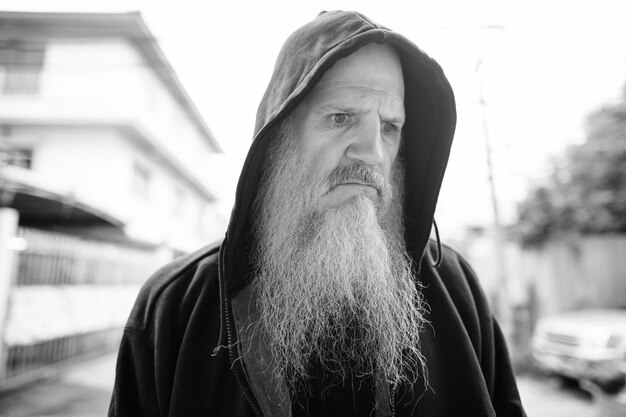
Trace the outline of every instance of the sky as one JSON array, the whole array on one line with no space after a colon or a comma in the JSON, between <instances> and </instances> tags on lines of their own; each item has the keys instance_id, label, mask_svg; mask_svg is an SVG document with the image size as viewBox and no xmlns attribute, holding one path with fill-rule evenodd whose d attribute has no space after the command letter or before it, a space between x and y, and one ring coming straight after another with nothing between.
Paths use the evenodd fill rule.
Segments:
<instances>
[{"instance_id":1,"label":"sky","mask_svg":"<svg viewBox=\"0 0 626 417\"><path fill-rule=\"evenodd\" d=\"M186 89L225 152L210 161L221 181L212 185L222 199L224 211L229 210L239 172L252 137L256 110L271 74L277 53L288 35L323 10L357 10L378 22L405 35L440 63L449 78L456 95L458 116L457 132L436 216L444 237L467 225L488 224L492 221L491 192L487 179L486 140L491 144L496 196L506 224L515 220L515 203L522 198L532 183L538 181L550 171L550 160L569 144L584 140L584 121L587 114L617 99L626 80L626 31L623 18L626 14L626 2L619 0L559 0L489 1L485 0L341 1L242 1L82 0L0 0L0 10L106 12L140 11ZM480 87L485 105L480 106Z\"/></svg>"}]
</instances>

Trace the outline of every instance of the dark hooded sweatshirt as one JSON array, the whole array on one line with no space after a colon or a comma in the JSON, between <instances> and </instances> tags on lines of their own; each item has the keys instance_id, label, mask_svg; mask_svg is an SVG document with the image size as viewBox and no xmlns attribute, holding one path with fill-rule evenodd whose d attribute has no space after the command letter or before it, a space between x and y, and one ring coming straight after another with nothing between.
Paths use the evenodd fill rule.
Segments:
<instances>
[{"instance_id":1,"label":"dark hooded sweatshirt","mask_svg":"<svg viewBox=\"0 0 626 417\"><path fill-rule=\"evenodd\" d=\"M251 211L272 130L302 99L335 62L370 42L391 44L397 50L403 66L406 120L402 150L406 167L404 212L408 253L419 267L417 278L423 286L422 292L429 309L426 318L429 322L422 334L421 347L427 362L429 386L424 386L424 377L414 386L392 390L377 383L364 398L376 404L374 416L524 416L504 340L475 276L468 264L449 248L438 249L428 241L437 199L448 158L456 121L453 92L440 66L406 38L354 12L327 12L299 29L288 39L279 55L272 78L258 110L254 138L238 183L235 204L225 237L222 242L176 260L158 271L143 287L127 323L120 348L109 416L177 416L290 416L292 412L291 396L281 381L277 381L261 367L269 353L257 335L249 333L250 325L258 316L250 288L252 277L249 259ZM443 256L442 264L435 268L433 258Z\"/></svg>"}]
</instances>

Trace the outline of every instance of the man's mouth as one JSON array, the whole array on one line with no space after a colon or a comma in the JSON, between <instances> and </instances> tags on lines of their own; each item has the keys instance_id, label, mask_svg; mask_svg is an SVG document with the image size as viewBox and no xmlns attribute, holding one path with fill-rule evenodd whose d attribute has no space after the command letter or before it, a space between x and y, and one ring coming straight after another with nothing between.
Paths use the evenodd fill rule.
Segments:
<instances>
[{"instance_id":1,"label":"man's mouth","mask_svg":"<svg viewBox=\"0 0 626 417\"><path fill-rule=\"evenodd\" d=\"M345 186L367 187L374 189L380 197L381 191L380 189L379 189L373 184L360 181L345 181L334 185L328 192L332 191L338 187Z\"/></svg>"},{"instance_id":2,"label":"man's mouth","mask_svg":"<svg viewBox=\"0 0 626 417\"><path fill-rule=\"evenodd\" d=\"M350 166L337 167L329 174L327 184L327 189L324 195L327 202L330 206L338 205L342 204L348 199L359 196L367 197L376 204L384 203L388 200L391 191L387 182L382 173L371 167L361 164L354 164Z\"/></svg>"},{"instance_id":3,"label":"man's mouth","mask_svg":"<svg viewBox=\"0 0 626 417\"><path fill-rule=\"evenodd\" d=\"M379 205L381 202L381 195L379 190L371 184L360 182L344 181L333 186L325 193L318 208L333 208L342 206L355 198L364 197L372 201L375 205Z\"/></svg>"}]
</instances>

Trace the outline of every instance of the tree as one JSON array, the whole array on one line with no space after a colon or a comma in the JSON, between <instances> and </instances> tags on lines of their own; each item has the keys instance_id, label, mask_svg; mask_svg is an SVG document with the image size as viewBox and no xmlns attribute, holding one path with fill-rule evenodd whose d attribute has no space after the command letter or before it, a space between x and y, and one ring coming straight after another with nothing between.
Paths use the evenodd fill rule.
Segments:
<instances>
[{"instance_id":1,"label":"tree","mask_svg":"<svg viewBox=\"0 0 626 417\"><path fill-rule=\"evenodd\" d=\"M525 245L537 245L559 235L569 233L593 234L619 232L626 232L626 85L619 103L605 106L588 116L586 124L586 141L579 145L570 146L555 164L555 170L544 183L536 186L518 206L518 221L514 228Z\"/></svg>"}]
</instances>

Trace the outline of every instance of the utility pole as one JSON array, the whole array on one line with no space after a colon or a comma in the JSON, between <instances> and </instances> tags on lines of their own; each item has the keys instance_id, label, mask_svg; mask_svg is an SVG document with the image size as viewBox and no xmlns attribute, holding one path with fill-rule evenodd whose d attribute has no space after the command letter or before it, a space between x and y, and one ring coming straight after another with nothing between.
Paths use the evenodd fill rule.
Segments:
<instances>
[{"instance_id":1,"label":"utility pole","mask_svg":"<svg viewBox=\"0 0 626 417\"><path fill-rule=\"evenodd\" d=\"M493 150L489 130L486 101L484 96L483 83L480 71L482 64L482 59L479 58L476 68L476 74L478 82L479 104L481 109L484 138L485 142L486 164L488 172L488 178L493 216L493 238L496 267L496 276L498 287L494 309L499 321L503 328L503 332L507 337L511 335L512 327L511 301L509 291L510 287L508 282L506 257L505 250L506 239L500 216L499 202L494 170L492 154Z\"/></svg>"},{"instance_id":2,"label":"utility pole","mask_svg":"<svg viewBox=\"0 0 626 417\"><path fill-rule=\"evenodd\" d=\"M511 340L513 329L513 317L511 305L510 288L505 250L506 239L500 216L498 193L495 177L495 171L493 161L493 149L490 136L486 102L481 74L482 58L479 58L475 69L479 91L479 104L481 109L486 158L491 205L493 214L492 221L497 287L497 292L493 301L493 309L507 339ZM486 24L481 25L461 27L445 26L422 28L422 30L434 30L438 31L461 30L472 32L497 31L501 32L507 29L505 24Z\"/></svg>"}]
</instances>

